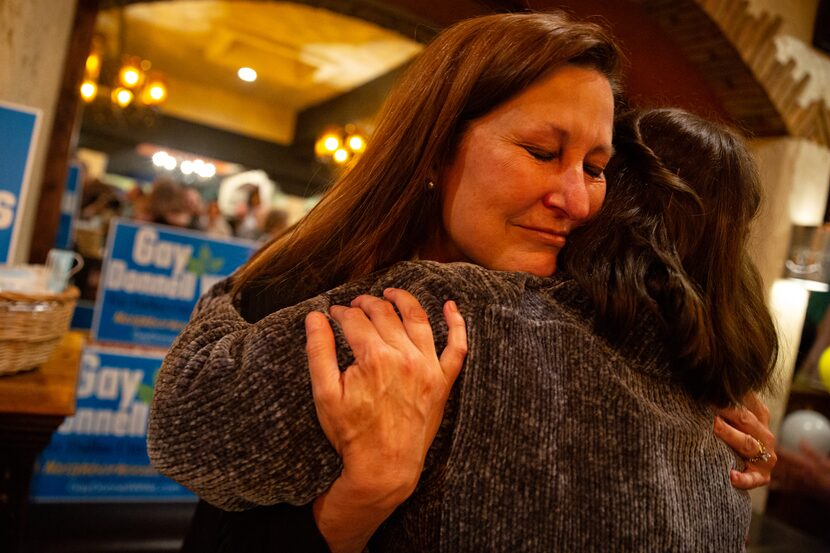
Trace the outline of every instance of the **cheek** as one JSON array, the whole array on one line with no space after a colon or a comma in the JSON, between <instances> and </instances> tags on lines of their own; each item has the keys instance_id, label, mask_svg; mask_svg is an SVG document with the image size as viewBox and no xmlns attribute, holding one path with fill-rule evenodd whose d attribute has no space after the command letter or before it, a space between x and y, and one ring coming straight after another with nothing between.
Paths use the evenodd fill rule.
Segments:
<instances>
[{"instance_id":1,"label":"cheek","mask_svg":"<svg viewBox=\"0 0 830 553\"><path fill-rule=\"evenodd\" d=\"M601 208L604 202L606 193L606 183L600 184L590 190L589 195L590 209L589 218L593 217Z\"/></svg>"}]
</instances>

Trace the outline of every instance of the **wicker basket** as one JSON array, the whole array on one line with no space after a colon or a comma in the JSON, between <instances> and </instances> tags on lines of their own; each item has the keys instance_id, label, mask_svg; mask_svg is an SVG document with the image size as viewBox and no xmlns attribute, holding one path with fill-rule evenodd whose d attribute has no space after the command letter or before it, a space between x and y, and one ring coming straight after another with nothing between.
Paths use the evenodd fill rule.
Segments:
<instances>
[{"instance_id":1,"label":"wicker basket","mask_svg":"<svg viewBox=\"0 0 830 553\"><path fill-rule=\"evenodd\" d=\"M11 374L35 368L45 362L68 329L79 292L76 287L70 286L63 293L39 295L0 291L0 375Z\"/></svg>"}]
</instances>

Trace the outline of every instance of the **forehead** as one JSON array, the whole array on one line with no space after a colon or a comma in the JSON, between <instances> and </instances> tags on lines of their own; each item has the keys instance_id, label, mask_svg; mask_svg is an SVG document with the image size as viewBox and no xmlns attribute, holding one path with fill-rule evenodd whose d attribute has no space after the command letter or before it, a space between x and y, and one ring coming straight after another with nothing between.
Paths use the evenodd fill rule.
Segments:
<instances>
[{"instance_id":1,"label":"forehead","mask_svg":"<svg viewBox=\"0 0 830 553\"><path fill-rule=\"evenodd\" d=\"M550 73L481 118L479 122L493 126L504 125L520 126L524 131L542 133L559 130L578 133L580 138L595 142L610 149L614 114L614 99L610 83L606 77L595 69L566 65Z\"/></svg>"}]
</instances>

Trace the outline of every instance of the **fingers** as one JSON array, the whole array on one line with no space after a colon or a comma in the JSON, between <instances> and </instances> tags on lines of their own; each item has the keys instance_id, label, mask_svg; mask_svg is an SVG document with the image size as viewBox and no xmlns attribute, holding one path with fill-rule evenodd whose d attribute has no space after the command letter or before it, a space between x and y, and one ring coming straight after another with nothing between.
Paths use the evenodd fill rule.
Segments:
<instances>
[{"instance_id":1,"label":"fingers","mask_svg":"<svg viewBox=\"0 0 830 553\"><path fill-rule=\"evenodd\" d=\"M718 415L727 421L732 426L741 432L748 435L756 440L761 442L767 449L771 451L775 449L776 440L769 428L768 423L768 413L760 412L759 414L767 419L765 423L751 410L742 406L738 406L719 410ZM757 454L759 449L757 446L753 456ZM758 402L763 408L764 412L767 408ZM733 447L737 451L741 451L737 448ZM756 403L755 408L759 408Z\"/></svg>"},{"instance_id":2,"label":"fingers","mask_svg":"<svg viewBox=\"0 0 830 553\"><path fill-rule=\"evenodd\" d=\"M769 476L757 471L752 471L740 472L734 469L730 471L730 482L735 488L743 490L750 490L764 485L769 482Z\"/></svg>"},{"instance_id":3,"label":"fingers","mask_svg":"<svg viewBox=\"0 0 830 553\"><path fill-rule=\"evenodd\" d=\"M772 468L776 465L777 459L774 448L774 438L766 426L762 425L755 415L746 409L730 409L719 411L734 417L729 421L744 428L750 427L755 428L753 435L738 429L718 416L715 417L714 426L715 435L723 441L747 461L747 468L742 472L734 470L730 471L730 481L735 488L746 490L769 484ZM762 443L755 435L765 435L768 443ZM757 458L765 453L764 458Z\"/></svg>"},{"instance_id":4,"label":"fingers","mask_svg":"<svg viewBox=\"0 0 830 553\"><path fill-rule=\"evenodd\" d=\"M391 303L383 299L369 295L362 295L352 300L351 307L362 311L374 327L377 335L385 342L399 348L410 342L405 327Z\"/></svg>"},{"instance_id":5,"label":"fingers","mask_svg":"<svg viewBox=\"0 0 830 553\"><path fill-rule=\"evenodd\" d=\"M343 306L335 305L330 308L329 313L342 329L345 338L357 358L367 359L373 353L378 353L384 342L380 336L376 327L368 318L364 311L359 308L348 308Z\"/></svg>"},{"instance_id":6,"label":"fingers","mask_svg":"<svg viewBox=\"0 0 830 553\"><path fill-rule=\"evenodd\" d=\"M454 301L447 301L444 306L444 314L445 320L448 326L448 336L447 345L443 351L440 358L440 363L446 377L451 385L452 385L460 372L468 350L465 321L458 310L457 306Z\"/></svg>"},{"instance_id":7,"label":"fingers","mask_svg":"<svg viewBox=\"0 0 830 553\"><path fill-rule=\"evenodd\" d=\"M337 361L334 337L331 327L324 314L317 312L312 312L307 315L305 320L306 334L306 350L312 386L312 392L316 401L329 401L340 396L340 373Z\"/></svg>"},{"instance_id":8,"label":"fingers","mask_svg":"<svg viewBox=\"0 0 830 553\"><path fill-rule=\"evenodd\" d=\"M719 417L715 417L715 422L714 426L715 434L731 448L741 456L747 459L754 457L762 451L758 441L752 436L741 431L729 424Z\"/></svg>"},{"instance_id":9,"label":"fingers","mask_svg":"<svg viewBox=\"0 0 830 553\"><path fill-rule=\"evenodd\" d=\"M405 290L389 288L383 291L386 300L368 295L360 295L351 302L351 309L340 306L333 306L330 311L332 316L341 326L348 342L357 356L361 357L363 352L372 347L372 341L379 337L381 343L387 344L400 352L404 352L413 346L428 358L436 359L434 339L428 316L415 296ZM467 351L466 324L455 303L450 301L444 305L444 317L448 327L448 337L447 344L439 360L442 371L450 384L455 381L462 367ZM396 314L394 307L401 315Z\"/></svg>"},{"instance_id":10,"label":"fingers","mask_svg":"<svg viewBox=\"0 0 830 553\"><path fill-rule=\"evenodd\" d=\"M406 333L413 344L424 354L434 356L435 352L434 339L428 316L417 299L410 293L401 289L389 288L384 291L384 297L394 303L400 313Z\"/></svg>"}]
</instances>

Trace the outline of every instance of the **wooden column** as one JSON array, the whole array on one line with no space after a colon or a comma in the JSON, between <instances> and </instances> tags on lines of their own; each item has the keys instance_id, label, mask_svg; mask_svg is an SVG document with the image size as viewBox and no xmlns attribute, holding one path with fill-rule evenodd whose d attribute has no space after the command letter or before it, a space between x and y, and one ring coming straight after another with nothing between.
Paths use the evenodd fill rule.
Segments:
<instances>
[{"instance_id":1,"label":"wooden column","mask_svg":"<svg viewBox=\"0 0 830 553\"><path fill-rule=\"evenodd\" d=\"M31 263L43 263L49 250L54 244L60 217L60 208L67 172L70 152L77 138L79 127L80 93L79 88L83 78L85 63L90 47L100 0L78 0L65 63L60 93L56 107L53 127L48 138L48 150L36 213L37 230L32 237L29 259Z\"/></svg>"}]
</instances>

